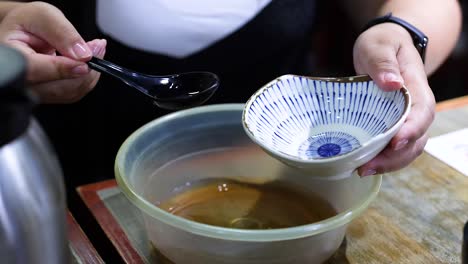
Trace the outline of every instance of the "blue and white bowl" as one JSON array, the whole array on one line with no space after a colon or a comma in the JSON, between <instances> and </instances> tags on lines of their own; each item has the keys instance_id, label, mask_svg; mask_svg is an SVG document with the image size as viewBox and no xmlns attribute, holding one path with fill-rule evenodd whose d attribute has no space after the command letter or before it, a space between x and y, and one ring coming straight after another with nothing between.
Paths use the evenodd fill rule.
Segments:
<instances>
[{"instance_id":1,"label":"blue and white bowl","mask_svg":"<svg viewBox=\"0 0 468 264\"><path fill-rule=\"evenodd\" d=\"M404 122L410 110L411 100L408 92L404 87L397 91L387 92L382 90L367 76L358 76L342 78L319 78L290 75L284 75L272 81L257 91L248 101L243 112L243 126L249 137L274 157L298 168L307 169L316 176L323 177L342 178L349 175L357 168L377 155L388 143Z\"/></svg>"}]
</instances>

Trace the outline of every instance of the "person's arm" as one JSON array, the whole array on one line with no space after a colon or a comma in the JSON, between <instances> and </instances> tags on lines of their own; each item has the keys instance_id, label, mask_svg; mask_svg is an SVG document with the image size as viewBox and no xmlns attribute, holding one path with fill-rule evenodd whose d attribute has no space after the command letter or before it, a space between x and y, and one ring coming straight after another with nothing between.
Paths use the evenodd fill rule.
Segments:
<instances>
[{"instance_id":1,"label":"person's arm","mask_svg":"<svg viewBox=\"0 0 468 264\"><path fill-rule=\"evenodd\" d=\"M364 0L356 0L352 1L346 0L342 0L343 4L348 12L350 17L354 19L355 24L358 29L362 28L367 22L376 17L384 15L390 12L395 16L405 20L416 27L428 36L429 42L426 55L425 68L427 74L433 73L444 61L448 56L454 47L460 34L462 21L462 16L460 4L457 0L393 0L389 1L377 0L370 1Z\"/></svg>"},{"instance_id":2,"label":"person's arm","mask_svg":"<svg viewBox=\"0 0 468 264\"><path fill-rule=\"evenodd\" d=\"M349 1L343 0L342 2L355 22L357 27L361 28L372 19L389 13L410 23L428 36L429 41L424 64L409 32L400 25L393 23L383 23L372 26L361 33L354 43L353 54L354 67L357 74L368 74L379 87L384 90L396 90L404 86L408 89L412 99L411 110L405 122L386 148L376 157L358 169L359 175L364 176L397 170L406 166L422 153L428 138L427 131L434 118L435 112L435 99L429 84L427 76L438 68L448 56L454 47L460 32L461 24L461 17L460 6L456 0L363 0Z\"/></svg>"}]
</instances>

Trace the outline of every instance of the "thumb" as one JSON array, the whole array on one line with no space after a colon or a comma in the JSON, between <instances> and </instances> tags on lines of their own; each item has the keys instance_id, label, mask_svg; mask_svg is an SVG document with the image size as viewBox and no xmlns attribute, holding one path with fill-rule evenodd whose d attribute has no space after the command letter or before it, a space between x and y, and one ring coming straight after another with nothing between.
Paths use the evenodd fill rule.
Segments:
<instances>
[{"instance_id":1,"label":"thumb","mask_svg":"<svg viewBox=\"0 0 468 264\"><path fill-rule=\"evenodd\" d=\"M368 49L365 55L366 58L354 58L361 62L360 67L356 67L358 74L368 74L373 80L377 85L377 86L386 91L389 91L399 89L403 86L404 82L402 77L400 73L399 64L396 55L395 51L391 48L383 48Z\"/></svg>"},{"instance_id":2,"label":"thumb","mask_svg":"<svg viewBox=\"0 0 468 264\"><path fill-rule=\"evenodd\" d=\"M87 61L92 57L92 52L86 43L71 23L69 22L61 11L55 7L49 4L41 2L34 2L27 4L20 10L18 10L14 20L16 24L20 24L26 31L33 34L46 41L62 55L76 60Z\"/></svg>"},{"instance_id":3,"label":"thumb","mask_svg":"<svg viewBox=\"0 0 468 264\"><path fill-rule=\"evenodd\" d=\"M377 86L386 91L390 91L399 89L404 86L403 85L403 79L400 74L399 71L395 71L395 69L391 69L386 67L380 67L375 70L375 73L370 73L371 78L372 78L377 85Z\"/></svg>"}]
</instances>

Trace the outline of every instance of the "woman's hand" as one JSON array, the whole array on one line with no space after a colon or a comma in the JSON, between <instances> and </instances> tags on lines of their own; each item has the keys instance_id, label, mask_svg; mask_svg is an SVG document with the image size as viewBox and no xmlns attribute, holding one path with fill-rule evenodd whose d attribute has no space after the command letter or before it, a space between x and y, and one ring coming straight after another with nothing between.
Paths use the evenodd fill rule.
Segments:
<instances>
[{"instance_id":1,"label":"woman's hand","mask_svg":"<svg viewBox=\"0 0 468 264\"><path fill-rule=\"evenodd\" d=\"M53 6L42 2L33 2L20 4L7 13L0 24L0 43L15 48L23 53L28 61L27 78L28 86L35 92L43 103L69 103L77 101L87 94L96 84L99 78L99 73L89 70L86 62L93 56L102 58L105 53L106 41L96 39L86 43L60 10Z\"/></svg>"},{"instance_id":2,"label":"woman's hand","mask_svg":"<svg viewBox=\"0 0 468 264\"><path fill-rule=\"evenodd\" d=\"M435 108L435 100L428 82L422 59L413 44L411 36L403 27L392 23L384 23L372 27L361 34L355 42L353 55L356 74L368 74L381 89L389 91L399 89L404 84L409 90L412 100L411 110L405 122L386 148L376 157L358 169L360 175L365 176L402 169L422 153L428 138L427 131L434 118Z\"/></svg>"}]
</instances>

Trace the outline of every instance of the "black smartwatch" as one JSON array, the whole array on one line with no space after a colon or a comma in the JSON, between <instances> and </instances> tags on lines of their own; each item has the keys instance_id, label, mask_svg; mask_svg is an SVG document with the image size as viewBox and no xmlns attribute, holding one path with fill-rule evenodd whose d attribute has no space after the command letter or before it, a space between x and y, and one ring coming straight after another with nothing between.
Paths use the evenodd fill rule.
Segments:
<instances>
[{"instance_id":1,"label":"black smartwatch","mask_svg":"<svg viewBox=\"0 0 468 264\"><path fill-rule=\"evenodd\" d=\"M386 16L378 17L372 20L363 28L362 32L366 30L375 25L388 22L397 24L401 26L407 30L410 34L413 40L415 46L421 56L423 62L424 64L426 50L428 43L428 38L425 34L415 27L409 23L397 17L392 16L392 13L388 13Z\"/></svg>"}]
</instances>

